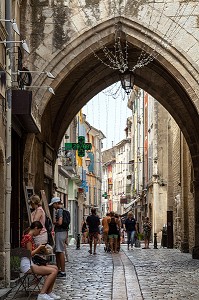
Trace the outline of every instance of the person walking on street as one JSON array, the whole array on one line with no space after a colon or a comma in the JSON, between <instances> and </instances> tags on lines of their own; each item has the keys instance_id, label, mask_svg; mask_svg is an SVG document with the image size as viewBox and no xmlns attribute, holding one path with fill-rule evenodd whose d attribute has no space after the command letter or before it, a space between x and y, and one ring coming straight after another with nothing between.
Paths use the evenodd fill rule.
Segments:
<instances>
[{"instance_id":1,"label":"person walking on street","mask_svg":"<svg viewBox=\"0 0 199 300\"><path fill-rule=\"evenodd\" d=\"M109 228L108 221L110 218L110 213L107 213L105 217L102 219L103 233L103 240L105 244L104 250L107 251L108 251L108 234Z\"/></svg>"},{"instance_id":2,"label":"person walking on street","mask_svg":"<svg viewBox=\"0 0 199 300\"><path fill-rule=\"evenodd\" d=\"M144 239L145 247L142 249L149 249L149 245L151 234L151 230L152 226L150 221L149 223L149 217L146 217L143 226Z\"/></svg>"},{"instance_id":3,"label":"person walking on street","mask_svg":"<svg viewBox=\"0 0 199 300\"><path fill-rule=\"evenodd\" d=\"M96 214L96 210L97 209L93 208L91 210L91 215L87 217L86 222L89 228L89 242L90 248L89 253L91 254L93 253L95 255L96 253L96 249L98 238L99 230L100 220L98 216ZM92 244L94 241L94 248L93 252L92 251Z\"/></svg>"},{"instance_id":4,"label":"person walking on street","mask_svg":"<svg viewBox=\"0 0 199 300\"><path fill-rule=\"evenodd\" d=\"M60 278L64 278L66 277L65 266L65 248L67 240L67 229L62 227L63 217L63 208L60 197L55 197L51 199L51 203L48 205L53 207L56 211L56 214L54 222L55 240L55 250L56 260L57 266L59 270L57 277Z\"/></svg>"},{"instance_id":5,"label":"person walking on street","mask_svg":"<svg viewBox=\"0 0 199 300\"><path fill-rule=\"evenodd\" d=\"M125 229L127 233L127 239L128 249L129 251L129 246L131 243L131 249L133 248L134 238L137 228L136 230L136 221L134 217L133 218L133 213L131 212L129 212L127 216L127 218L125 222Z\"/></svg>"},{"instance_id":6,"label":"person walking on street","mask_svg":"<svg viewBox=\"0 0 199 300\"><path fill-rule=\"evenodd\" d=\"M115 217L115 215L113 211L111 212L110 213L110 219L108 219L108 223L109 227L108 235L111 251L111 253L117 253L118 251L118 233L119 219Z\"/></svg>"}]
</instances>

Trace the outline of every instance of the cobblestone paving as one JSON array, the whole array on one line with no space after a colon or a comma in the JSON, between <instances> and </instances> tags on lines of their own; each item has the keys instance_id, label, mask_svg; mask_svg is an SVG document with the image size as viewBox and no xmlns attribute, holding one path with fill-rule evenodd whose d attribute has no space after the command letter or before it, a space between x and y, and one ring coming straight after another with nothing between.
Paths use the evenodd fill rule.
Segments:
<instances>
[{"instance_id":1,"label":"cobblestone paving","mask_svg":"<svg viewBox=\"0 0 199 300\"><path fill-rule=\"evenodd\" d=\"M60 279L56 280L56 289L63 300L66 299L82 299L89 300L98 299L102 300L107 299L111 299L112 287L113 274L113 270L112 255L105 253L102 246L97 248L97 255L91 255L87 252L89 251L88 245L82 245L80 250L76 250L75 248L69 248L68 251L69 261L67 264L67 276L66 280Z\"/></svg>"},{"instance_id":2,"label":"cobblestone paving","mask_svg":"<svg viewBox=\"0 0 199 300\"><path fill-rule=\"evenodd\" d=\"M135 267L138 280L143 297L144 300L161 299L175 299L175 300L188 299L199 300L199 260L193 260L190 254L180 252L179 250L162 248L156 249L146 249L137 248L128 251L126 245L123 245L122 248L125 254L127 254L129 258Z\"/></svg>"},{"instance_id":3,"label":"cobblestone paving","mask_svg":"<svg viewBox=\"0 0 199 300\"><path fill-rule=\"evenodd\" d=\"M57 279L54 291L61 296L62 300L75 300L79 299L88 300L128 300L177 299L175 300L188 299L199 300L199 260L193 260L190 254L185 254L175 249L168 249L164 248L154 249L152 245L150 249L135 248L132 250L127 250L127 245L122 245L122 251L118 254L105 253L103 245L97 247L97 255L90 255L88 252L88 245L81 245L81 249L76 251L75 247L68 247L69 262L66 263L67 279ZM24 300L28 297L15 297L15 300ZM32 297L31 300L36 299L36 297ZM6 299L11 299L11 295Z\"/></svg>"}]
</instances>

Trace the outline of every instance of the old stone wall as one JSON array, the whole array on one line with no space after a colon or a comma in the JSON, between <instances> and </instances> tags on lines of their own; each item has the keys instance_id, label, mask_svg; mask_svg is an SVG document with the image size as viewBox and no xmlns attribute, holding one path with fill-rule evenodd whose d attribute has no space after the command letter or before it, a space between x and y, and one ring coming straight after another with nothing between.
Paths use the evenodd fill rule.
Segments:
<instances>
[{"instance_id":1,"label":"old stone wall","mask_svg":"<svg viewBox=\"0 0 199 300\"><path fill-rule=\"evenodd\" d=\"M195 205L193 191L194 193L193 186L193 170L192 163L189 150L186 142L185 139L182 139L181 147L182 149L182 181L181 179L182 185L182 204L183 202L182 209L182 243L181 245L182 251L191 251L194 245L195 239Z\"/></svg>"},{"instance_id":2,"label":"old stone wall","mask_svg":"<svg viewBox=\"0 0 199 300\"><path fill-rule=\"evenodd\" d=\"M192 163L188 146L178 126L172 117L170 120L170 140L172 140L172 146L169 154L172 158L172 164L170 169L168 165L168 176L172 184L168 186L168 194L170 198L170 206L173 201L173 205L169 208L173 210L174 234L174 246L181 249L186 252L191 250L194 245L194 239L195 235L194 231L195 221L194 222L195 216L194 212L195 210L193 192L193 174Z\"/></svg>"},{"instance_id":3,"label":"old stone wall","mask_svg":"<svg viewBox=\"0 0 199 300\"><path fill-rule=\"evenodd\" d=\"M174 235L174 246L179 247L181 242L181 217L182 219L181 212L182 208L181 179L181 175L180 177L181 171L180 169L181 165L181 158L180 153L181 149L180 140L180 135L181 133L179 128L175 121L171 117L170 127L171 125L171 130L170 132L172 136L171 138L172 140L172 146L171 151L169 155L171 155L172 163L171 167L172 177L172 190L170 202L172 209L173 213Z\"/></svg>"},{"instance_id":4,"label":"old stone wall","mask_svg":"<svg viewBox=\"0 0 199 300\"><path fill-rule=\"evenodd\" d=\"M190 155L186 141L184 141L185 148L187 153L187 168L188 172L187 173L187 178L184 180L187 180L188 184L188 198L187 196L188 204L188 209L189 227L189 250L191 253L191 249L195 246L195 207L195 201L193 191L193 167Z\"/></svg>"}]
</instances>

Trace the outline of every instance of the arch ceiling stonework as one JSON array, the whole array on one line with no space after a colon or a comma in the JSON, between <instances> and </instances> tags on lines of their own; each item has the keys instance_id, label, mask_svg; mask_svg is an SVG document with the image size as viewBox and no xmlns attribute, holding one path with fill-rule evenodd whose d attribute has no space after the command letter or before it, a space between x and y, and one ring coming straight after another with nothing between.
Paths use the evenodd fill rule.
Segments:
<instances>
[{"instance_id":1,"label":"arch ceiling stonework","mask_svg":"<svg viewBox=\"0 0 199 300\"><path fill-rule=\"evenodd\" d=\"M199 128L199 119L198 115L199 105L199 39L197 23L197 16L199 8L195 1L177 1L173 3L166 0L162 2L156 1L152 4L147 1L118 1L119 5L112 1L79 1L43 1L36 0L32 1L22 1L22 27L26 39L30 41L31 54L26 59L26 65L31 70L47 70L56 75L56 79L52 82L44 76L35 77L33 85L51 85L55 91L55 97L41 89L34 91L34 105L37 109L37 122L41 124L41 131L40 138L48 143L57 151L65 131L75 115L92 97L113 83L119 80L119 72L107 67L95 57L93 50L99 57L103 57L101 48L105 46L113 50L115 35L115 24L120 20L122 35L128 42L129 65L134 66L143 48L149 53L158 54L152 62L146 66L135 70L135 84L149 93L161 103L175 119L182 131L188 143L194 166L195 174L198 178ZM170 28L171 32L174 27L173 35L168 34ZM175 18L175 14L179 12L179 16Z\"/></svg>"}]
</instances>

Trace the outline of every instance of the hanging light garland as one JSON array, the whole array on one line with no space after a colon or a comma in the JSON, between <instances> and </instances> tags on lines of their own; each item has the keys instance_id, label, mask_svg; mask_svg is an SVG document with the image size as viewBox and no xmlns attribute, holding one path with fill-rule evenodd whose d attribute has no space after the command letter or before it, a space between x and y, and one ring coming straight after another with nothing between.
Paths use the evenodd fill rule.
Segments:
<instances>
[{"instance_id":1,"label":"hanging light garland","mask_svg":"<svg viewBox=\"0 0 199 300\"><path fill-rule=\"evenodd\" d=\"M105 65L112 69L117 70L123 73L129 69L128 62L128 44L127 39L124 43L124 48L121 41L121 23L119 22L115 24L116 29L115 30L115 39L114 50L109 49L105 46L103 46L101 41L99 41L101 47L100 47L108 61L108 63L103 60L92 50L95 57L99 60Z\"/></svg>"},{"instance_id":2,"label":"hanging light garland","mask_svg":"<svg viewBox=\"0 0 199 300\"><path fill-rule=\"evenodd\" d=\"M99 49L103 52L104 57L99 56L91 47L91 50L97 59L108 68L119 71L122 87L125 91L127 95L132 91L134 83L135 70L146 66L159 56L163 52L162 48L166 49L172 42L188 20L188 17L182 21L181 19L189 4L189 0L184 0L184 3L179 5L175 13L171 18L172 22L165 26L165 31L161 37L158 44L154 47L154 43L157 36L154 34L152 38L148 36L148 29L150 28L154 30L154 32L158 32L168 4L167 0L164 0L160 8L155 1L148 3L146 8L143 4L138 18L142 19L142 22L148 20L144 28L145 28L141 33L143 34L145 42L137 59L136 63L132 66L129 65L128 56L128 51L129 47L127 37L124 31L122 31L122 23L119 21L121 16L125 18L128 12L128 1L120 2L122 1L111 1L110 5L107 8L107 2L104 0L104 7L107 12L108 13L114 16L115 22L114 42L113 49L108 48L108 46L104 46L98 35L97 37L97 41L99 45ZM90 13L88 13L88 6L86 10L81 1L82 0L78 0L78 7L79 11L83 12L86 17L85 24L91 26L93 29L97 24L99 19L98 15L99 11L92 5L89 6ZM195 10L194 4L189 15Z\"/></svg>"},{"instance_id":3,"label":"hanging light garland","mask_svg":"<svg viewBox=\"0 0 199 300\"><path fill-rule=\"evenodd\" d=\"M116 84L112 84L109 88L107 88L101 92L103 93L107 96L112 97L114 99L121 98L123 101L126 100L126 95L124 91L123 90L121 85L118 85L118 82L114 83Z\"/></svg>"}]
</instances>

